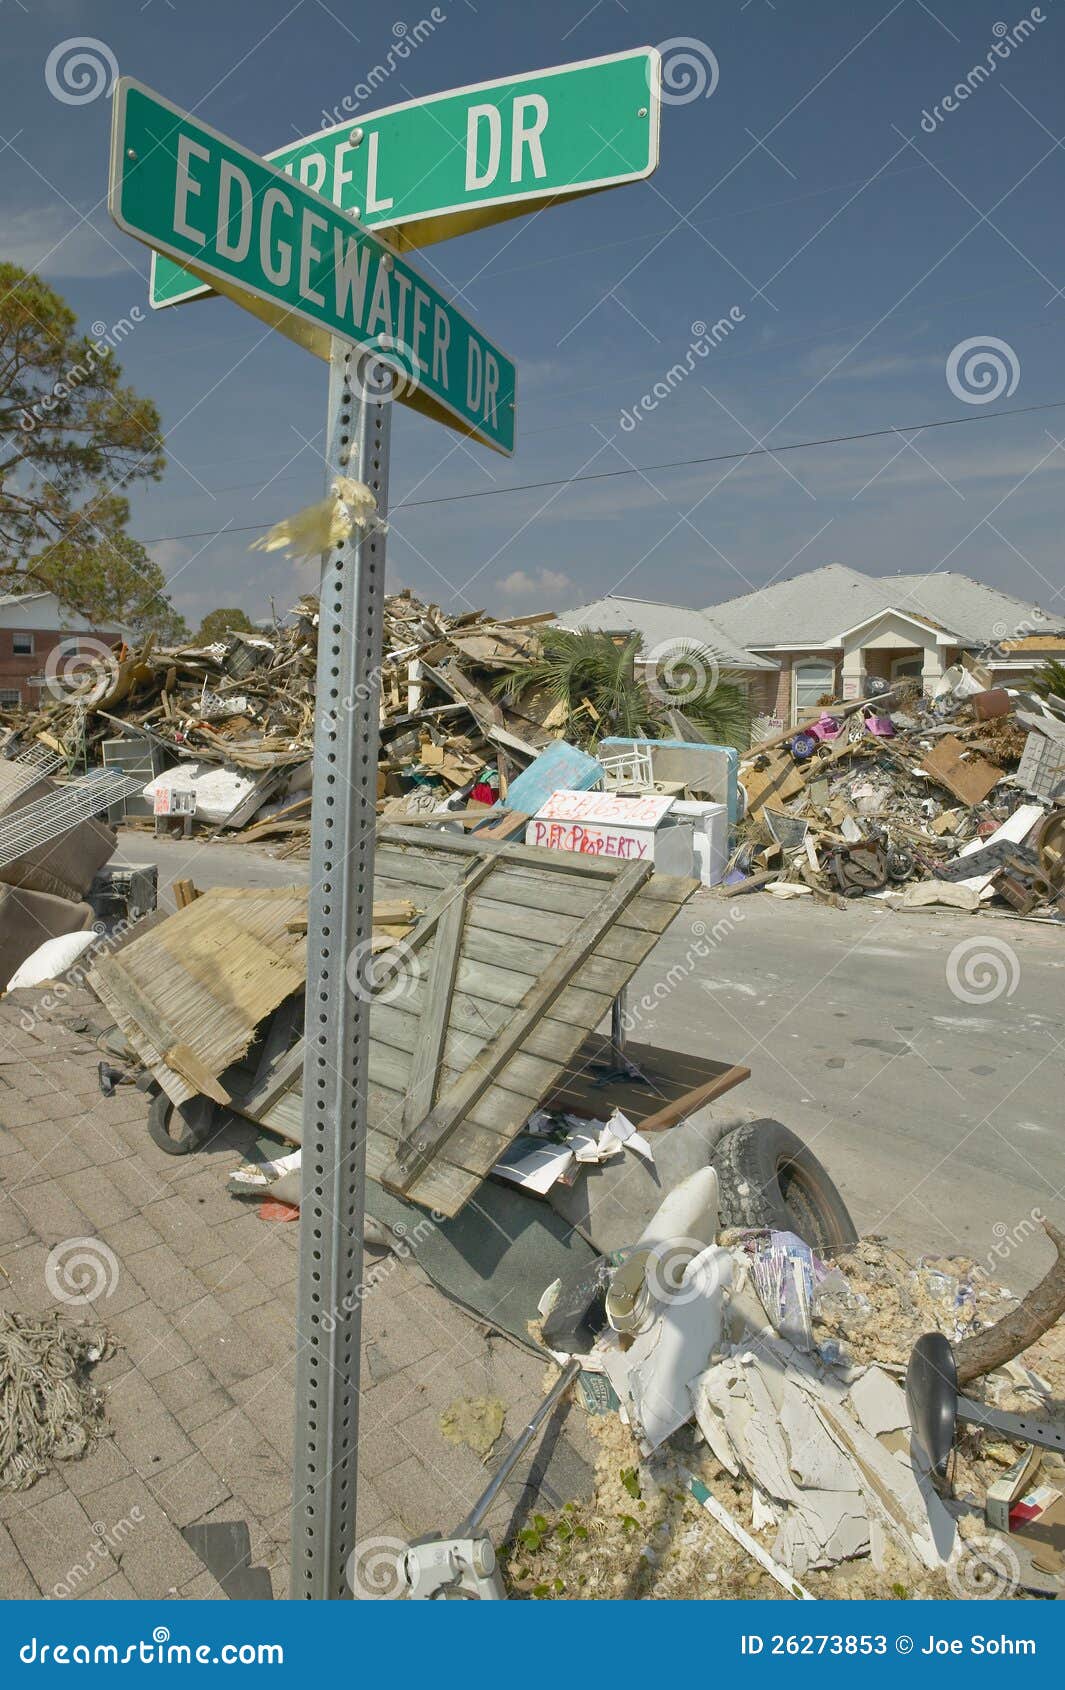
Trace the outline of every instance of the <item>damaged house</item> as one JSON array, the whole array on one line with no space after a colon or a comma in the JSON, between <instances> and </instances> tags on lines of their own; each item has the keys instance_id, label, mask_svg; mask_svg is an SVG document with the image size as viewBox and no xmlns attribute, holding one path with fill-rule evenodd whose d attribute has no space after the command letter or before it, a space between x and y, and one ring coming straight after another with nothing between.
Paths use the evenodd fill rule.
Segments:
<instances>
[{"instance_id":1,"label":"damaged house","mask_svg":"<svg viewBox=\"0 0 1065 1690\"><path fill-rule=\"evenodd\" d=\"M866 679L873 677L893 682L916 677L928 693L963 653L979 654L992 673L991 685L1022 685L1047 658L1065 656L1065 615L1054 617L1039 607L953 571L938 570L874 577L837 563L803 573L708 607L702 614L720 629L723 638L776 666L773 672L751 677L751 699L756 713L778 720L783 728L806 718L822 698L856 699L867 695Z\"/></svg>"}]
</instances>

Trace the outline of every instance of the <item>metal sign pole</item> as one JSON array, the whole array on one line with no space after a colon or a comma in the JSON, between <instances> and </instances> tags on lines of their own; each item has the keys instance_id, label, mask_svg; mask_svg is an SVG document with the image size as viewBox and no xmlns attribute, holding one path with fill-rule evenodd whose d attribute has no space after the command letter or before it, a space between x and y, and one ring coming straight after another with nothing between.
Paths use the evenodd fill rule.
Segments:
<instances>
[{"instance_id":1,"label":"metal sign pole","mask_svg":"<svg viewBox=\"0 0 1065 1690\"><path fill-rule=\"evenodd\" d=\"M305 1020L304 1111L297 1325L295 1437L291 1597L326 1600L352 1596L344 1571L355 1540L370 981L385 551L383 532L355 527L349 539L323 556L318 641ZM330 365L327 460L330 482L339 474L363 481L374 494L382 518L386 511L392 392L376 380L382 366L345 343L334 339Z\"/></svg>"}]
</instances>

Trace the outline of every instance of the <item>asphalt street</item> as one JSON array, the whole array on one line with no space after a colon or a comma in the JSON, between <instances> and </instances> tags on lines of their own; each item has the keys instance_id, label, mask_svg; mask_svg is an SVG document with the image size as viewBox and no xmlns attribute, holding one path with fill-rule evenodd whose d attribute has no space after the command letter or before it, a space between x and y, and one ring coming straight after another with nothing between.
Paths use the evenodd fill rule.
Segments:
<instances>
[{"instance_id":1,"label":"asphalt street","mask_svg":"<svg viewBox=\"0 0 1065 1690\"><path fill-rule=\"evenodd\" d=\"M836 1180L861 1231L883 1233L906 1249L971 1255L1019 1291L1039 1277L1051 1258L1037 1218L1065 1225L1065 1074L1065 933L1061 928L990 915L934 910L899 913L867 898L840 912L803 899L779 904L763 894L734 900L702 892L692 900L637 974L628 994L634 1039L747 1064L753 1077L720 1104L723 1112L754 1110L786 1123L810 1144ZM247 846L159 840L141 834L123 836L122 857L159 862L162 902L174 877L189 876L199 885L280 885L306 880L307 864L279 861Z\"/></svg>"}]
</instances>

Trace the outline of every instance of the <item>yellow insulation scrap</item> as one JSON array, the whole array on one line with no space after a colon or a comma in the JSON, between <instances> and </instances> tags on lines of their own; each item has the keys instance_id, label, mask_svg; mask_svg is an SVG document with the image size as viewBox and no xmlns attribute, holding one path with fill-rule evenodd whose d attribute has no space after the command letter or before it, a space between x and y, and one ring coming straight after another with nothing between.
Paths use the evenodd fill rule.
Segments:
<instances>
[{"instance_id":1,"label":"yellow insulation scrap","mask_svg":"<svg viewBox=\"0 0 1065 1690\"><path fill-rule=\"evenodd\" d=\"M377 516L377 504L373 491L362 482L346 476L337 476L325 499L279 521L264 535L252 543L250 548L269 552L282 550L295 559L310 559L348 540L354 527L386 531L388 525Z\"/></svg>"}]
</instances>

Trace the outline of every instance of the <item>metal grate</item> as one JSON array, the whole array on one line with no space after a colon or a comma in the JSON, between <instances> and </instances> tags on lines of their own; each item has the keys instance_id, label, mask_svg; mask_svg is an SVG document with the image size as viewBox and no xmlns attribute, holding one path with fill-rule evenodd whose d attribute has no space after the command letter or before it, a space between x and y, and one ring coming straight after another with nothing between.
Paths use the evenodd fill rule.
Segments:
<instances>
[{"instance_id":1,"label":"metal grate","mask_svg":"<svg viewBox=\"0 0 1065 1690\"><path fill-rule=\"evenodd\" d=\"M102 812L140 784L137 778L100 771L82 782L61 787L34 803L28 804L0 819L0 867L5 867L74 828L81 822Z\"/></svg>"}]
</instances>

